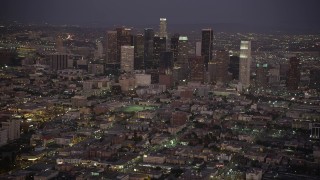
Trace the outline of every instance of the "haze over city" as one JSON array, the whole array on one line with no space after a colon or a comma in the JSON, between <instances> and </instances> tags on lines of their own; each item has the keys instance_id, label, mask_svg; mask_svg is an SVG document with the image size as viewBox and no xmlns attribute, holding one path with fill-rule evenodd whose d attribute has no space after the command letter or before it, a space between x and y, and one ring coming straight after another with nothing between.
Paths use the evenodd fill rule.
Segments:
<instances>
[{"instance_id":1,"label":"haze over city","mask_svg":"<svg viewBox=\"0 0 320 180\"><path fill-rule=\"evenodd\" d=\"M276 179L283 180L320 180L320 37L319 10L320 4L318 0L166 0L159 1L145 0L57 0L53 1L33 0L2 0L0 8L0 179L39 180L88 180L94 179L139 180L151 179L168 180L182 179L189 180L203 179L208 180L267 180Z\"/></svg>"}]
</instances>

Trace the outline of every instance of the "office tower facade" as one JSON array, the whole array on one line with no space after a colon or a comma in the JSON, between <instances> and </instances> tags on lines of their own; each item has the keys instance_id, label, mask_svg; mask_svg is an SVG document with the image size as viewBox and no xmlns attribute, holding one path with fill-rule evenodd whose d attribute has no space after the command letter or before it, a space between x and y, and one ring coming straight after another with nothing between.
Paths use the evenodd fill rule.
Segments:
<instances>
[{"instance_id":1,"label":"office tower facade","mask_svg":"<svg viewBox=\"0 0 320 180\"><path fill-rule=\"evenodd\" d=\"M180 35L178 34L174 34L173 38L172 36L171 39L171 46L170 48L173 53L174 62L178 61L177 60L178 54L179 38Z\"/></svg>"},{"instance_id":2,"label":"office tower facade","mask_svg":"<svg viewBox=\"0 0 320 180\"><path fill-rule=\"evenodd\" d=\"M107 40L106 45L107 43L106 54L106 63L107 65L120 64L120 63L117 59L118 54L117 41L117 31L108 31L107 34Z\"/></svg>"},{"instance_id":3,"label":"office tower facade","mask_svg":"<svg viewBox=\"0 0 320 180\"><path fill-rule=\"evenodd\" d=\"M146 28L144 31L144 59L145 69L152 69L153 65L153 57L154 59L153 50L154 50L153 46L154 34L154 30L150 28Z\"/></svg>"},{"instance_id":4,"label":"office tower facade","mask_svg":"<svg viewBox=\"0 0 320 180\"><path fill-rule=\"evenodd\" d=\"M192 81L199 82L203 83L204 82L205 70L204 58L201 56L194 56L189 58L190 76L189 80Z\"/></svg>"},{"instance_id":5,"label":"office tower facade","mask_svg":"<svg viewBox=\"0 0 320 180\"><path fill-rule=\"evenodd\" d=\"M186 36L181 36L179 37L178 48L178 53L177 60L175 66L180 67L187 69L188 67L188 54L189 50L188 43L188 37Z\"/></svg>"},{"instance_id":6,"label":"office tower facade","mask_svg":"<svg viewBox=\"0 0 320 180\"><path fill-rule=\"evenodd\" d=\"M196 42L195 51L195 55L197 56L201 56L201 42Z\"/></svg>"},{"instance_id":7,"label":"office tower facade","mask_svg":"<svg viewBox=\"0 0 320 180\"><path fill-rule=\"evenodd\" d=\"M159 37L164 38L168 39L166 38L168 38L167 31L167 19L165 18L160 18L159 34Z\"/></svg>"},{"instance_id":8,"label":"office tower facade","mask_svg":"<svg viewBox=\"0 0 320 180\"><path fill-rule=\"evenodd\" d=\"M212 61L213 47L213 30L211 29L203 29L202 32L201 50L201 54L204 58L205 62L206 70L208 69L208 63L211 59Z\"/></svg>"},{"instance_id":9,"label":"office tower facade","mask_svg":"<svg viewBox=\"0 0 320 180\"><path fill-rule=\"evenodd\" d=\"M134 36L134 45L135 49L134 47L135 52L134 65L134 69L136 70L140 70L144 69L144 38L143 34L136 34L138 35Z\"/></svg>"},{"instance_id":10,"label":"office tower facade","mask_svg":"<svg viewBox=\"0 0 320 180\"><path fill-rule=\"evenodd\" d=\"M256 75L255 82L256 88L262 89L266 89L268 86L268 77L269 79L268 73L269 67L268 69L268 64L264 63L258 63L256 66Z\"/></svg>"},{"instance_id":11,"label":"office tower facade","mask_svg":"<svg viewBox=\"0 0 320 180\"><path fill-rule=\"evenodd\" d=\"M239 56L230 56L229 71L231 74L231 79L234 80L239 80L239 64L240 60Z\"/></svg>"},{"instance_id":12,"label":"office tower facade","mask_svg":"<svg viewBox=\"0 0 320 180\"><path fill-rule=\"evenodd\" d=\"M159 70L160 74L172 74L173 64L173 53L171 52L161 52L160 55Z\"/></svg>"},{"instance_id":13,"label":"office tower facade","mask_svg":"<svg viewBox=\"0 0 320 180\"><path fill-rule=\"evenodd\" d=\"M133 36L131 34L131 29L129 28L116 28L117 34L117 61L120 62L121 58L121 46L132 46L133 44Z\"/></svg>"},{"instance_id":14,"label":"office tower facade","mask_svg":"<svg viewBox=\"0 0 320 180\"><path fill-rule=\"evenodd\" d=\"M240 70L239 76L239 80L242 86L242 89L246 89L249 88L250 84L251 64L251 41L241 41L240 48L240 61L239 72Z\"/></svg>"},{"instance_id":15,"label":"office tower facade","mask_svg":"<svg viewBox=\"0 0 320 180\"><path fill-rule=\"evenodd\" d=\"M286 86L288 90L297 90L299 86L300 78L300 61L299 59L295 57L291 57L289 61L289 68L287 72L287 75Z\"/></svg>"},{"instance_id":16,"label":"office tower facade","mask_svg":"<svg viewBox=\"0 0 320 180\"><path fill-rule=\"evenodd\" d=\"M133 72L134 68L134 46L121 46L121 70L127 72Z\"/></svg>"},{"instance_id":17,"label":"office tower facade","mask_svg":"<svg viewBox=\"0 0 320 180\"><path fill-rule=\"evenodd\" d=\"M164 37L154 37L154 41L153 48L154 48L153 55L154 55L153 62L153 69L157 69L159 67L160 55L161 53L166 51L166 38Z\"/></svg>"},{"instance_id":18,"label":"office tower facade","mask_svg":"<svg viewBox=\"0 0 320 180\"><path fill-rule=\"evenodd\" d=\"M104 52L103 48L103 44L102 44L101 40L97 40L96 43L96 50L94 55L95 57L95 59L99 59L103 57Z\"/></svg>"},{"instance_id":19,"label":"office tower facade","mask_svg":"<svg viewBox=\"0 0 320 180\"><path fill-rule=\"evenodd\" d=\"M54 71L63 69L67 69L68 67L68 55L62 54L58 54L56 55L49 55L49 65L51 69L52 70Z\"/></svg>"},{"instance_id":20,"label":"office tower facade","mask_svg":"<svg viewBox=\"0 0 320 180\"><path fill-rule=\"evenodd\" d=\"M219 82L222 83L226 83L229 78L228 73L229 59L229 55L228 51L222 50L218 50L214 59L209 62L208 66L209 82L211 83L215 83Z\"/></svg>"}]
</instances>

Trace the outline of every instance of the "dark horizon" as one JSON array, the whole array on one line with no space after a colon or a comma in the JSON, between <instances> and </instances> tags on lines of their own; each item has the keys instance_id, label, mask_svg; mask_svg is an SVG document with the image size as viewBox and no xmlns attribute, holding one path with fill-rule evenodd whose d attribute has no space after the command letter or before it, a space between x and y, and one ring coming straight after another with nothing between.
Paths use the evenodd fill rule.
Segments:
<instances>
[{"instance_id":1,"label":"dark horizon","mask_svg":"<svg viewBox=\"0 0 320 180\"><path fill-rule=\"evenodd\" d=\"M60 0L52 1L30 0L31 1L13 0L4 0L0 9L0 21L16 21L27 24L38 24L71 25L103 27L119 25L145 27L150 26L157 26L160 17L166 17L168 20L168 28L176 26L215 25L219 25L223 27L216 27L223 30L230 28L236 31L238 29L251 32L269 31L320 32L320 26L318 19L320 12L317 8L320 7L320 2L317 0L310 0L306 1L298 0L263 0L259 1L253 0L245 0L241 1L235 0L224 1L214 0L207 0L197 1L193 0L186 2L178 0L171 1L167 0L152 2L146 0L132 1L121 0L115 1L109 0L105 1L101 0L90 1L82 0L74 0L64 1Z\"/></svg>"}]
</instances>

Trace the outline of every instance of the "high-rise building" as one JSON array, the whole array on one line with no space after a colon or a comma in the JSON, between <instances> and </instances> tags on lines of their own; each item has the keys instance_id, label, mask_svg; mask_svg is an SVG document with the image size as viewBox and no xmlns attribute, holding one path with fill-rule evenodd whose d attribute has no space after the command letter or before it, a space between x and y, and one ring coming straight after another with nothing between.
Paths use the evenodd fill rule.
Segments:
<instances>
[{"instance_id":1,"label":"high-rise building","mask_svg":"<svg viewBox=\"0 0 320 180\"><path fill-rule=\"evenodd\" d=\"M179 43L178 49L178 53L177 60L175 64L175 66L176 66L187 69L188 67L188 54L189 50L188 43L188 37L186 36L180 36L179 39L178 45Z\"/></svg>"},{"instance_id":2,"label":"high-rise building","mask_svg":"<svg viewBox=\"0 0 320 180\"><path fill-rule=\"evenodd\" d=\"M181 35L177 34L174 34L173 38L172 36L171 39L171 52L173 52L173 54L174 62L175 62L177 61L178 53L179 37Z\"/></svg>"},{"instance_id":3,"label":"high-rise building","mask_svg":"<svg viewBox=\"0 0 320 180\"><path fill-rule=\"evenodd\" d=\"M291 57L289 61L289 68L287 72L287 76L286 85L288 90L297 90L299 86L300 78L300 61L299 59L295 57Z\"/></svg>"},{"instance_id":4,"label":"high-rise building","mask_svg":"<svg viewBox=\"0 0 320 180\"><path fill-rule=\"evenodd\" d=\"M196 42L195 53L196 56L201 56L201 42Z\"/></svg>"},{"instance_id":5,"label":"high-rise building","mask_svg":"<svg viewBox=\"0 0 320 180\"><path fill-rule=\"evenodd\" d=\"M173 53L171 52L162 52L161 54L160 52L160 57L159 70L160 74L172 74L173 64Z\"/></svg>"},{"instance_id":6,"label":"high-rise building","mask_svg":"<svg viewBox=\"0 0 320 180\"><path fill-rule=\"evenodd\" d=\"M154 56L153 61L153 68L156 69L159 67L160 56L160 52L161 53L166 51L166 38L164 37L154 37L153 46L154 50L153 53Z\"/></svg>"},{"instance_id":7,"label":"high-rise building","mask_svg":"<svg viewBox=\"0 0 320 180\"><path fill-rule=\"evenodd\" d=\"M117 34L117 61L120 62L121 58L121 46L132 46L133 44L132 42L133 38L131 34L131 29L129 28L116 28Z\"/></svg>"},{"instance_id":8,"label":"high-rise building","mask_svg":"<svg viewBox=\"0 0 320 180\"><path fill-rule=\"evenodd\" d=\"M230 79L235 80L239 80L239 64L240 60L238 56L230 56L229 71L232 75L232 78Z\"/></svg>"},{"instance_id":9,"label":"high-rise building","mask_svg":"<svg viewBox=\"0 0 320 180\"><path fill-rule=\"evenodd\" d=\"M104 54L103 47L101 40L97 40L96 43L96 50L94 55L95 57L95 59L99 59L103 57L103 52Z\"/></svg>"},{"instance_id":10,"label":"high-rise building","mask_svg":"<svg viewBox=\"0 0 320 180\"><path fill-rule=\"evenodd\" d=\"M203 84L204 80L205 70L204 58L201 56L194 56L189 58L190 76L190 81L202 82Z\"/></svg>"},{"instance_id":11,"label":"high-rise building","mask_svg":"<svg viewBox=\"0 0 320 180\"><path fill-rule=\"evenodd\" d=\"M201 50L201 54L204 58L205 62L206 70L208 69L208 63L211 59L212 61L213 47L213 30L211 29L202 29L202 33Z\"/></svg>"},{"instance_id":12,"label":"high-rise building","mask_svg":"<svg viewBox=\"0 0 320 180\"><path fill-rule=\"evenodd\" d=\"M117 60L118 53L117 42L117 31L108 31L107 34L107 38L106 59L107 59L106 63L109 65L120 64L120 61Z\"/></svg>"},{"instance_id":13,"label":"high-rise building","mask_svg":"<svg viewBox=\"0 0 320 180\"><path fill-rule=\"evenodd\" d=\"M256 87L260 89L263 89L267 88L268 84L268 64L264 63L260 64L259 62L256 66L256 74L255 83Z\"/></svg>"},{"instance_id":14,"label":"high-rise building","mask_svg":"<svg viewBox=\"0 0 320 180\"><path fill-rule=\"evenodd\" d=\"M57 71L55 70L67 69L68 67L68 55L62 54L58 54L56 55L50 55L49 58L49 65L52 70Z\"/></svg>"},{"instance_id":15,"label":"high-rise building","mask_svg":"<svg viewBox=\"0 0 320 180\"><path fill-rule=\"evenodd\" d=\"M228 51L222 50L218 50L214 59L210 61L209 60L208 68L209 78L209 82L214 83L218 82L222 83L226 83L229 78L228 75L229 58L229 54Z\"/></svg>"},{"instance_id":16,"label":"high-rise building","mask_svg":"<svg viewBox=\"0 0 320 180\"><path fill-rule=\"evenodd\" d=\"M133 72L134 68L134 46L121 46L121 70L127 72Z\"/></svg>"},{"instance_id":17,"label":"high-rise building","mask_svg":"<svg viewBox=\"0 0 320 180\"><path fill-rule=\"evenodd\" d=\"M240 67L239 72L240 70L239 76L239 80L242 86L242 89L246 89L249 88L250 84L250 76L251 70L250 72L251 60L251 41L241 41L240 48Z\"/></svg>"},{"instance_id":18,"label":"high-rise building","mask_svg":"<svg viewBox=\"0 0 320 180\"><path fill-rule=\"evenodd\" d=\"M146 28L144 31L144 61L145 69L152 69L153 67L153 61L154 55L153 56L154 47L153 49L154 34L154 30L151 28Z\"/></svg>"},{"instance_id":19,"label":"high-rise building","mask_svg":"<svg viewBox=\"0 0 320 180\"><path fill-rule=\"evenodd\" d=\"M160 18L160 22L159 33L159 37L166 38L166 39L168 38L167 31L167 23L166 18Z\"/></svg>"},{"instance_id":20,"label":"high-rise building","mask_svg":"<svg viewBox=\"0 0 320 180\"><path fill-rule=\"evenodd\" d=\"M135 52L134 69L136 70L140 70L144 69L144 38L143 34L136 34L138 35L134 36L134 45L135 49L134 47Z\"/></svg>"}]
</instances>

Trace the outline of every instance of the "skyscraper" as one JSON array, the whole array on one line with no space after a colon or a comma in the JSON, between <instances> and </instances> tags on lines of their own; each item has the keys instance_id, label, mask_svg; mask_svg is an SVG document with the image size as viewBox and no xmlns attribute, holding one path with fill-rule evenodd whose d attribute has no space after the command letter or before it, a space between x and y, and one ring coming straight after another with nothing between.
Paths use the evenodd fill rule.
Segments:
<instances>
[{"instance_id":1,"label":"skyscraper","mask_svg":"<svg viewBox=\"0 0 320 180\"><path fill-rule=\"evenodd\" d=\"M125 71L126 72L133 72L134 68L134 46L121 46L121 70Z\"/></svg>"},{"instance_id":2,"label":"skyscraper","mask_svg":"<svg viewBox=\"0 0 320 180\"><path fill-rule=\"evenodd\" d=\"M287 78L286 85L288 90L297 90L299 86L300 78L300 70L299 66L300 61L299 59L295 57L291 57L289 61L289 68L287 72Z\"/></svg>"},{"instance_id":3,"label":"skyscraper","mask_svg":"<svg viewBox=\"0 0 320 180\"><path fill-rule=\"evenodd\" d=\"M239 76L239 80L242 85L242 89L247 89L250 85L250 77L251 55L251 41L241 41L240 48L240 67L239 72L240 70Z\"/></svg>"},{"instance_id":4,"label":"skyscraper","mask_svg":"<svg viewBox=\"0 0 320 180\"><path fill-rule=\"evenodd\" d=\"M208 66L209 78L209 82L214 83L218 82L225 83L226 83L229 78L228 77L228 71L229 59L229 55L228 51L222 50L218 50L214 59L209 62Z\"/></svg>"},{"instance_id":5,"label":"skyscraper","mask_svg":"<svg viewBox=\"0 0 320 180\"><path fill-rule=\"evenodd\" d=\"M153 46L154 34L154 30L151 28L146 28L144 31L144 59L145 69L152 69L153 63Z\"/></svg>"},{"instance_id":6,"label":"skyscraper","mask_svg":"<svg viewBox=\"0 0 320 180\"><path fill-rule=\"evenodd\" d=\"M161 52L160 55L159 70L160 74L172 74L173 64L173 53L171 52Z\"/></svg>"},{"instance_id":7,"label":"skyscraper","mask_svg":"<svg viewBox=\"0 0 320 180\"><path fill-rule=\"evenodd\" d=\"M68 55L62 54L59 54L55 55L51 55L47 58L49 58L49 65L52 70L57 71L55 70L67 69L68 67Z\"/></svg>"},{"instance_id":8,"label":"skyscraper","mask_svg":"<svg viewBox=\"0 0 320 180\"><path fill-rule=\"evenodd\" d=\"M160 18L160 22L159 33L159 37L166 38L166 39L168 38L167 31L167 23L166 18Z\"/></svg>"},{"instance_id":9,"label":"skyscraper","mask_svg":"<svg viewBox=\"0 0 320 180\"><path fill-rule=\"evenodd\" d=\"M117 31L108 31L107 34L107 48L106 52L107 66L116 64L120 64L119 60L118 62L117 59L118 50L117 45Z\"/></svg>"},{"instance_id":10,"label":"skyscraper","mask_svg":"<svg viewBox=\"0 0 320 180\"><path fill-rule=\"evenodd\" d=\"M213 30L211 29L203 29L202 32L201 50L201 54L204 58L206 69L207 71L208 67L208 63L211 59L212 61L213 45Z\"/></svg>"},{"instance_id":11,"label":"skyscraper","mask_svg":"<svg viewBox=\"0 0 320 180\"><path fill-rule=\"evenodd\" d=\"M171 39L171 52L173 52L173 54L174 62L175 62L177 61L178 53L179 37L181 35L177 34L174 34L173 38L172 36Z\"/></svg>"},{"instance_id":12,"label":"skyscraper","mask_svg":"<svg viewBox=\"0 0 320 180\"><path fill-rule=\"evenodd\" d=\"M203 84L204 80L205 68L204 62L204 58L201 56L194 56L189 58L190 76L190 81L202 82Z\"/></svg>"},{"instance_id":13,"label":"skyscraper","mask_svg":"<svg viewBox=\"0 0 320 180\"><path fill-rule=\"evenodd\" d=\"M133 45L132 40L133 39L131 33L131 29L127 28L116 28L117 34L117 60L120 64L121 56L121 46L131 46Z\"/></svg>"},{"instance_id":14,"label":"skyscraper","mask_svg":"<svg viewBox=\"0 0 320 180\"><path fill-rule=\"evenodd\" d=\"M180 67L186 70L187 70L188 66L188 50L189 52L188 43L188 37L186 36L180 36L179 39L179 43L178 52L177 61L175 65L175 66Z\"/></svg>"},{"instance_id":15,"label":"skyscraper","mask_svg":"<svg viewBox=\"0 0 320 180\"><path fill-rule=\"evenodd\" d=\"M239 80L239 62L240 60L238 56L230 56L229 72L232 74L232 79L235 80Z\"/></svg>"},{"instance_id":16,"label":"skyscraper","mask_svg":"<svg viewBox=\"0 0 320 180\"><path fill-rule=\"evenodd\" d=\"M134 36L134 48L135 46L134 50L135 52L134 65L134 69L139 70L145 69L144 68L144 38L143 34L136 34L138 35Z\"/></svg>"},{"instance_id":17,"label":"skyscraper","mask_svg":"<svg viewBox=\"0 0 320 180\"><path fill-rule=\"evenodd\" d=\"M164 37L154 37L153 46L154 50L153 51L154 58L153 59L153 65L152 65L154 69L158 68L159 66L160 57L160 53L165 52L166 50L166 38Z\"/></svg>"}]
</instances>

